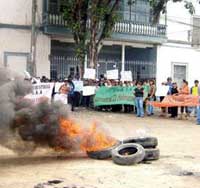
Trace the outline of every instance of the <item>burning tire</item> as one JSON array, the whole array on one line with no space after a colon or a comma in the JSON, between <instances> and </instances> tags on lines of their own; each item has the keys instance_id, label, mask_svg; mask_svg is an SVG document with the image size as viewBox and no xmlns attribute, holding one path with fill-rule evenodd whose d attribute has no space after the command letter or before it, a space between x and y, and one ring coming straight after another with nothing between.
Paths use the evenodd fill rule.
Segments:
<instances>
[{"instance_id":1,"label":"burning tire","mask_svg":"<svg viewBox=\"0 0 200 188\"><path fill-rule=\"evenodd\" d=\"M121 165L129 165L136 164L140 162L144 159L145 155L145 151L143 147L141 145L132 143L128 143L126 144L122 144L117 147L116 148L112 150L112 158L114 163Z\"/></svg>"},{"instance_id":2,"label":"burning tire","mask_svg":"<svg viewBox=\"0 0 200 188\"><path fill-rule=\"evenodd\" d=\"M157 144L158 146L158 141L156 137L152 137L138 138L133 138L135 137L131 138L125 139L121 142L124 143L136 143L141 145L145 148L156 148Z\"/></svg>"},{"instance_id":3,"label":"burning tire","mask_svg":"<svg viewBox=\"0 0 200 188\"><path fill-rule=\"evenodd\" d=\"M119 141L113 146L102 150L94 151L87 151L88 158L89 157L95 159L106 159L111 158L112 154L111 154L113 149L114 149L121 144L120 143Z\"/></svg>"},{"instance_id":4,"label":"burning tire","mask_svg":"<svg viewBox=\"0 0 200 188\"><path fill-rule=\"evenodd\" d=\"M149 149L145 149L145 154L144 161L157 160L159 159L160 155L160 150L156 148L147 148Z\"/></svg>"}]
</instances>

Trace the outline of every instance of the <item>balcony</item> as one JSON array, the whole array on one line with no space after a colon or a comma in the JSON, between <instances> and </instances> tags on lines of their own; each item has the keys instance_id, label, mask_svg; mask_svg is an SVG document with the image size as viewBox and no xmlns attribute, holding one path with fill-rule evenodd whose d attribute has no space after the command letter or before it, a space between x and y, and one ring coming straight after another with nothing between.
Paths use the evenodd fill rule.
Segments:
<instances>
[{"instance_id":1,"label":"balcony","mask_svg":"<svg viewBox=\"0 0 200 188\"><path fill-rule=\"evenodd\" d=\"M165 42L167 38L166 37L166 25L157 24L155 25L145 23L141 23L130 21L126 21L125 20L117 22L113 28L113 32L111 36L111 40L129 41L144 42L158 44ZM61 14L59 14L45 13L43 18L44 32L44 33L54 35L60 35L71 36L71 31L67 27L67 22L63 19Z\"/></svg>"}]
</instances>

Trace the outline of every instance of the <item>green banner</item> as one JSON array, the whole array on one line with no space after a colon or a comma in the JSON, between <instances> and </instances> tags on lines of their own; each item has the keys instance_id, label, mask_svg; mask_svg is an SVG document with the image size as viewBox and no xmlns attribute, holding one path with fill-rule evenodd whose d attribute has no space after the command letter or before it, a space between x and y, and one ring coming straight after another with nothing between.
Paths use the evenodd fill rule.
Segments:
<instances>
[{"instance_id":1,"label":"green banner","mask_svg":"<svg viewBox=\"0 0 200 188\"><path fill-rule=\"evenodd\" d=\"M133 92L135 88L136 87L127 87L116 86L112 87L100 87L96 92L94 99L94 105L96 106L111 105L115 105L119 104L123 105L124 104L130 105L134 105L134 96ZM144 87L144 92L145 90L144 98L148 97L147 96L147 87Z\"/></svg>"}]
</instances>

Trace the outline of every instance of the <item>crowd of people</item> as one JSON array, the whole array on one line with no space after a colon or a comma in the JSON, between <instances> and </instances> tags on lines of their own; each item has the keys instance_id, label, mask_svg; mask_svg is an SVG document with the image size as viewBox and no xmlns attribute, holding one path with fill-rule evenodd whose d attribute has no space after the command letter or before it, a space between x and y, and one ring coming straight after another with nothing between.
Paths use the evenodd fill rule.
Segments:
<instances>
[{"instance_id":1,"label":"crowd of people","mask_svg":"<svg viewBox=\"0 0 200 188\"><path fill-rule=\"evenodd\" d=\"M157 89L156 87L156 83L154 79L148 80L139 81L135 80L131 81L110 80L106 79L102 74L98 80L83 79L83 86L95 86L98 90L98 88L103 86L108 87L118 86L122 86L126 87L135 86L133 93L135 96L135 105L126 105L128 104L120 105L110 105L102 106L95 108L96 110L118 112L131 113L135 113L137 117L144 117L145 115L150 116L154 115L154 108L149 102L155 101L157 100L162 101L165 97L167 95L188 95L190 94L196 96L200 96L200 90L199 81L197 80L194 81L194 84L190 89L186 80L183 80L181 85L179 88L177 83L172 81L172 78L167 78L167 81L162 83L161 86L157 85L157 87L166 86L169 88L166 95L161 96L156 94ZM76 88L75 81L80 80L78 76L73 77L69 75L68 79L60 80L59 81L65 83L60 87L58 92L53 91L52 97L55 101L59 100L63 101L63 103L67 104L71 104L71 109L73 112L76 108L81 106L89 108L93 108L93 99L94 95L84 96L80 88ZM175 118L186 119L190 116L193 111L195 117L197 115L197 123L200 124L200 111L198 106L190 107L184 106L186 107L180 107L180 114L178 113L179 111L178 107L174 107L166 108L165 107L161 108L161 112L160 116L166 116L171 118ZM49 80L42 76L41 82L56 82L53 80ZM147 96L145 96L145 92L147 92Z\"/></svg>"}]
</instances>

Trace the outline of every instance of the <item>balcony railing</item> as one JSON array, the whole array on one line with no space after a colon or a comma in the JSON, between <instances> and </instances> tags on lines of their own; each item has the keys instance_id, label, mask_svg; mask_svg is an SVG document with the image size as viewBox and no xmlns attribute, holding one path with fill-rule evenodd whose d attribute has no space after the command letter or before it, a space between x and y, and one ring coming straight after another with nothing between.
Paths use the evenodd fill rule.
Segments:
<instances>
[{"instance_id":1,"label":"balcony railing","mask_svg":"<svg viewBox=\"0 0 200 188\"><path fill-rule=\"evenodd\" d=\"M146 23L141 23L130 21L122 20L124 21L118 21L113 28L113 33L123 34L138 35L156 37L166 37L166 27L165 25L157 24L154 25ZM47 13L44 16L43 23L46 27L50 26L62 28L67 28L67 21L63 20L63 18L61 14L57 14Z\"/></svg>"}]
</instances>

